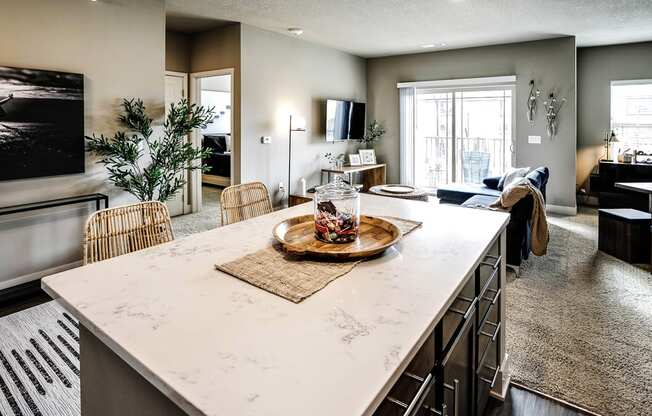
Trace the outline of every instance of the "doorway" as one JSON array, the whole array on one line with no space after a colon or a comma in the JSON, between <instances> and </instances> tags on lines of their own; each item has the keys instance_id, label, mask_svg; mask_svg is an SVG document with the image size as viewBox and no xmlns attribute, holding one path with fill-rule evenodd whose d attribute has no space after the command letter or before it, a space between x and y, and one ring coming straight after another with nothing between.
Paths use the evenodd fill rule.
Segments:
<instances>
[{"instance_id":1,"label":"doorway","mask_svg":"<svg viewBox=\"0 0 652 416\"><path fill-rule=\"evenodd\" d=\"M202 161L207 167L206 173L196 170L192 172L191 184L192 194L191 201L192 211L219 210L219 197L223 188L233 184L234 171L233 154L233 69L227 69L190 74L191 103L214 109L214 118L206 127L193 132L192 139L195 146L211 150L211 156Z\"/></svg>"},{"instance_id":2,"label":"doorway","mask_svg":"<svg viewBox=\"0 0 652 416\"><path fill-rule=\"evenodd\" d=\"M414 154L419 156L414 159L414 181L417 186L434 190L440 185L453 182L470 183L480 183L484 177L501 175L511 164L513 135L513 89L509 87L447 88L416 88L415 115Z\"/></svg>"},{"instance_id":3,"label":"doorway","mask_svg":"<svg viewBox=\"0 0 652 416\"><path fill-rule=\"evenodd\" d=\"M167 117L171 104L178 104L181 100L189 98L187 89L188 81L188 76L184 73L170 71L166 71L165 82L165 116ZM176 216L191 213L192 209L189 196L190 196L188 186L184 186L179 192L166 203L171 216ZM183 173L186 182L188 179L188 172Z\"/></svg>"}]
</instances>

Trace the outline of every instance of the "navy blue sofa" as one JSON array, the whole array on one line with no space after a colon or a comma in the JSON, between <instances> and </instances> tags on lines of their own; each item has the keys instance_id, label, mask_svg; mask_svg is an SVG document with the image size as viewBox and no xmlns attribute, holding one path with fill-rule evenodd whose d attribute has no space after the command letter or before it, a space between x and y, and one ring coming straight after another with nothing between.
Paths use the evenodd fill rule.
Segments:
<instances>
[{"instance_id":1,"label":"navy blue sofa","mask_svg":"<svg viewBox=\"0 0 652 416\"><path fill-rule=\"evenodd\" d=\"M531 233L530 222L533 206L533 197L529 195L512 207L510 221L507 227L507 264L520 266L522 260L528 258L530 253L530 239ZM468 207L485 206L491 204L501 195L502 189L498 189L498 177L496 178L486 178L484 182L492 185L491 187L484 184L451 184L438 187L437 196L442 203L450 203ZM546 196L546 187L549 177L549 169L545 167L540 167L531 171L526 177L530 182L540 190L545 200Z\"/></svg>"}]
</instances>

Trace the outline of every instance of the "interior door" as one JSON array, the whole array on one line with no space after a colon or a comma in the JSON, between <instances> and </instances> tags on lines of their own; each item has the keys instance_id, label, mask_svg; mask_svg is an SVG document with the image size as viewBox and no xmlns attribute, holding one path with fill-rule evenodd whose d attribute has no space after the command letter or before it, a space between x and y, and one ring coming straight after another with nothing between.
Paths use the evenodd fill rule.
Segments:
<instances>
[{"instance_id":1,"label":"interior door","mask_svg":"<svg viewBox=\"0 0 652 416\"><path fill-rule=\"evenodd\" d=\"M171 104L176 103L187 97L187 78L185 74L167 73L165 79L165 112L167 116ZM175 196L168 201L166 203L171 216L181 215L190 212L188 201L188 183ZM184 171L183 175L187 178L188 174Z\"/></svg>"}]
</instances>

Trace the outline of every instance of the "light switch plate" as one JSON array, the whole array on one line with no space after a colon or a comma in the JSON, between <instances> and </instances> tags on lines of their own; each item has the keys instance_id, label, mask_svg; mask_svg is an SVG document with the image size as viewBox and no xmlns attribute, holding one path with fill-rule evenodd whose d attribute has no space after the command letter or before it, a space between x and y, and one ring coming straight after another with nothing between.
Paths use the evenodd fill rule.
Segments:
<instances>
[{"instance_id":1,"label":"light switch plate","mask_svg":"<svg viewBox=\"0 0 652 416\"><path fill-rule=\"evenodd\" d=\"M531 144L541 144L541 136L528 136L528 143Z\"/></svg>"},{"instance_id":2,"label":"light switch plate","mask_svg":"<svg viewBox=\"0 0 652 416\"><path fill-rule=\"evenodd\" d=\"M262 136L261 139L261 143L264 144L271 144L272 140L272 137L270 136Z\"/></svg>"}]
</instances>

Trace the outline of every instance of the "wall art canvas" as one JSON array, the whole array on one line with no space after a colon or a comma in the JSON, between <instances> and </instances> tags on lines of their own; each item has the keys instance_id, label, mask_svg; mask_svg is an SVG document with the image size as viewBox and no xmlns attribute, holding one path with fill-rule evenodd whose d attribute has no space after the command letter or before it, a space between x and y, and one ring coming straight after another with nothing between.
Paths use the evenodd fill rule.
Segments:
<instances>
[{"instance_id":1,"label":"wall art canvas","mask_svg":"<svg viewBox=\"0 0 652 416\"><path fill-rule=\"evenodd\" d=\"M0 180L19 179L79 173L84 172L84 95L82 74L4 67L0 66Z\"/></svg>"}]
</instances>

